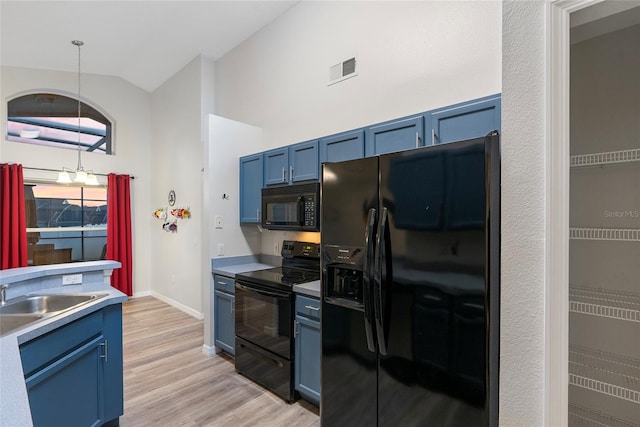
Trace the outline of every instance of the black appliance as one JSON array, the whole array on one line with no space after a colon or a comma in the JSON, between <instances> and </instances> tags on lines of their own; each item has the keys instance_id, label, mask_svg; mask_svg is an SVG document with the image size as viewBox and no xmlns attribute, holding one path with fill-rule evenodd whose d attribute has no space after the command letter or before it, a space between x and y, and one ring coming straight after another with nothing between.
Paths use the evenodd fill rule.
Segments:
<instances>
[{"instance_id":1,"label":"black appliance","mask_svg":"<svg viewBox=\"0 0 640 427\"><path fill-rule=\"evenodd\" d=\"M262 201L262 227L267 229L278 230L311 231L319 231L319 210L320 206L319 187L319 182L307 183L263 188L261 193Z\"/></svg>"},{"instance_id":2,"label":"black appliance","mask_svg":"<svg viewBox=\"0 0 640 427\"><path fill-rule=\"evenodd\" d=\"M344 162L323 164L321 224L322 309L321 422L323 426L496 426L498 422L500 165L499 160L499 136L494 132L486 137Z\"/></svg>"},{"instance_id":3,"label":"black appliance","mask_svg":"<svg viewBox=\"0 0 640 427\"><path fill-rule=\"evenodd\" d=\"M282 267L237 274L235 280L235 324L236 342L235 367L237 371L272 391L287 401L294 401L294 343L293 339L294 301L292 287L297 284L320 280L320 244L295 241L284 241L282 245Z\"/></svg>"}]
</instances>

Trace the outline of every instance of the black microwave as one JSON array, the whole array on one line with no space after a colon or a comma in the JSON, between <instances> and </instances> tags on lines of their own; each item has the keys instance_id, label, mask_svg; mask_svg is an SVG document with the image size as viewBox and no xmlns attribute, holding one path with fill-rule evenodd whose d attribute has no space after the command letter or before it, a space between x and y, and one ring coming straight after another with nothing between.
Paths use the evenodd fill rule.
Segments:
<instances>
[{"instance_id":1,"label":"black microwave","mask_svg":"<svg viewBox=\"0 0 640 427\"><path fill-rule=\"evenodd\" d=\"M308 183L262 188L262 227L266 229L281 230L319 231L320 188L318 182Z\"/></svg>"}]
</instances>

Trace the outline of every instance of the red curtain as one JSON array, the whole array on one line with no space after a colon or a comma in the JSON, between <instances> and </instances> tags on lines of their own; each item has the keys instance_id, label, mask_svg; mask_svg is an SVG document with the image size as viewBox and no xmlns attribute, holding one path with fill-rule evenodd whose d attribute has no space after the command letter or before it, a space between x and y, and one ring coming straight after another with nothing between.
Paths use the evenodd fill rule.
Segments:
<instances>
[{"instance_id":1,"label":"red curtain","mask_svg":"<svg viewBox=\"0 0 640 427\"><path fill-rule=\"evenodd\" d=\"M108 179L107 202L107 238L106 259L118 261L123 265L120 269L115 269L111 277L111 285L129 296L132 296L132 244L131 221L130 192L130 177L127 175L108 174Z\"/></svg>"},{"instance_id":2,"label":"red curtain","mask_svg":"<svg viewBox=\"0 0 640 427\"><path fill-rule=\"evenodd\" d=\"M24 186L22 165L16 164L0 164L0 236L1 254L0 269L5 269L28 266L28 262L25 203L24 198Z\"/></svg>"}]
</instances>

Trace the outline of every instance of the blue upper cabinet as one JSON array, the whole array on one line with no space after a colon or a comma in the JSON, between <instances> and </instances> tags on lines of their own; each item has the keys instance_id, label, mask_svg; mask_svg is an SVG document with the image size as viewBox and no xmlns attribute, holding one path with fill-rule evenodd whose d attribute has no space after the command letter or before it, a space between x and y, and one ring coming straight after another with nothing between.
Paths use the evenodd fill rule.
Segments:
<instances>
[{"instance_id":1,"label":"blue upper cabinet","mask_svg":"<svg viewBox=\"0 0 640 427\"><path fill-rule=\"evenodd\" d=\"M366 157L382 154L416 148L424 146L424 115L418 115L376 125L372 126L367 129L366 142Z\"/></svg>"},{"instance_id":2,"label":"blue upper cabinet","mask_svg":"<svg viewBox=\"0 0 640 427\"><path fill-rule=\"evenodd\" d=\"M329 162L337 162L359 158L363 158L365 153L364 134L364 130L356 130L322 138L320 141L320 163Z\"/></svg>"},{"instance_id":3,"label":"blue upper cabinet","mask_svg":"<svg viewBox=\"0 0 640 427\"><path fill-rule=\"evenodd\" d=\"M318 140L305 142L296 144L289 147L289 172L288 176L291 183L312 180L318 180L319 176L318 149Z\"/></svg>"},{"instance_id":4,"label":"blue upper cabinet","mask_svg":"<svg viewBox=\"0 0 640 427\"><path fill-rule=\"evenodd\" d=\"M264 186L288 184L289 180L289 152L288 147L282 147L280 148L271 150L264 153Z\"/></svg>"},{"instance_id":5,"label":"blue upper cabinet","mask_svg":"<svg viewBox=\"0 0 640 427\"><path fill-rule=\"evenodd\" d=\"M261 217L260 212L261 206L261 190L263 186L263 153L240 157L240 160L240 220L241 223L252 223L250 224L260 223Z\"/></svg>"},{"instance_id":6,"label":"blue upper cabinet","mask_svg":"<svg viewBox=\"0 0 640 427\"><path fill-rule=\"evenodd\" d=\"M495 95L477 100L451 106L444 109L433 111L431 115L432 131L431 139L433 144L444 143L461 140L484 136L493 130L500 130L501 120L500 95Z\"/></svg>"}]
</instances>

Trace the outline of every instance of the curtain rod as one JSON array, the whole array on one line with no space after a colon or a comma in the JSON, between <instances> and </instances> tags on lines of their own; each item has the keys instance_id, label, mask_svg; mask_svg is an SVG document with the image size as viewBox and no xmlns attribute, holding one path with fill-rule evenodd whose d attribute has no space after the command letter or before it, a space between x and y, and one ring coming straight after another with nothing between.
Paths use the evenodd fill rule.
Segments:
<instances>
[{"instance_id":1,"label":"curtain rod","mask_svg":"<svg viewBox=\"0 0 640 427\"><path fill-rule=\"evenodd\" d=\"M55 170L57 169L40 168L23 166L23 169L36 170L41 171L60 172L61 170L62 169ZM108 176L108 174L96 173L94 172L95 175L106 177ZM134 176L130 176L130 179L135 179L135 177Z\"/></svg>"}]
</instances>

